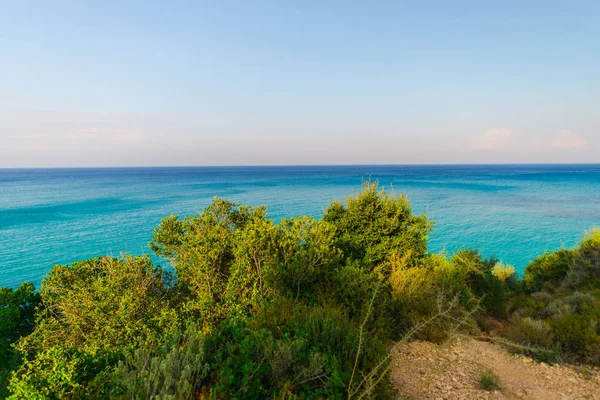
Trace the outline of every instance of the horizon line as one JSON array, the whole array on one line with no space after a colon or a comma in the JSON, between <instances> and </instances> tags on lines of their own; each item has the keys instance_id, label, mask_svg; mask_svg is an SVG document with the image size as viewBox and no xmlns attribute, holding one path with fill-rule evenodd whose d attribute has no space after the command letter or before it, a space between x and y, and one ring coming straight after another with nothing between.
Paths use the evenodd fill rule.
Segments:
<instances>
[{"instance_id":1,"label":"horizon line","mask_svg":"<svg viewBox=\"0 0 600 400\"><path fill-rule=\"evenodd\" d=\"M600 162L559 162L553 163L522 162L518 163L435 163L377 164L363 163L365 164L251 164L229 165L150 165L128 166L51 166L29 167L0 167L0 170L57 170L80 169L139 169L182 168L266 168L289 167L365 167L420 166L518 166L600 166Z\"/></svg>"}]
</instances>

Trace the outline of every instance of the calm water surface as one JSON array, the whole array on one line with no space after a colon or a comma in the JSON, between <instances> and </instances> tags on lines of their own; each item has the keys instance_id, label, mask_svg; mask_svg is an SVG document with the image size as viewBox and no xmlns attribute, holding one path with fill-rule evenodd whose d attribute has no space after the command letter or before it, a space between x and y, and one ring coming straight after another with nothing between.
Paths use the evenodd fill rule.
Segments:
<instances>
[{"instance_id":1,"label":"calm water surface","mask_svg":"<svg viewBox=\"0 0 600 400\"><path fill-rule=\"evenodd\" d=\"M453 252L458 248L473 247L513 265L521 272L529 261L547 249L554 250L564 246L570 247L580 240L584 231L600 224L600 165L506 165L502 166L375 166L231 167L0 170L0 286L15 286L24 281L39 282L52 266L104 254L118 255L122 251L137 254L147 253L153 229L163 217L172 213L186 215L202 209L216 196L252 205L266 204L273 219L303 214L321 216L328 203L359 190L363 179L378 179L386 188L407 194L416 213L426 213L436 222L430 241L430 250Z\"/></svg>"}]
</instances>

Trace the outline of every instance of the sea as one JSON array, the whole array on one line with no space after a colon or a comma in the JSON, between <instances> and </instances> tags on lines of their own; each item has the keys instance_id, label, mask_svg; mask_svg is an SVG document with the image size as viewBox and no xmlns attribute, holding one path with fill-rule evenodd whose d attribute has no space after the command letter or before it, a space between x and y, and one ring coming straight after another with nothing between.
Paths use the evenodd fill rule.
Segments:
<instances>
[{"instance_id":1,"label":"sea","mask_svg":"<svg viewBox=\"0 0 600 400\"><path fill-rule=\"evenodd\" d=\"M100 255L149 254L148 243L161 219L173 213L182 216L198 213L217 196L247 205L267 205L270 218L276 219L306 214L319 218L333 200L342 200L358 191L365 180L378 180L385 190L405 194L411 202L414 214L426 213L435 224L429 239L429 251L450 254L461 248L473 248L513 266L521 273L530 261L545 252L576 245L588 229L600 226L600 165L447 165L204 167L68 169L0 169L0 286L15 287L28 280L38 285L54 264L62 265ZM154 259L158 263L165 266L165 261Z\"/></svg>"}]
</instances>

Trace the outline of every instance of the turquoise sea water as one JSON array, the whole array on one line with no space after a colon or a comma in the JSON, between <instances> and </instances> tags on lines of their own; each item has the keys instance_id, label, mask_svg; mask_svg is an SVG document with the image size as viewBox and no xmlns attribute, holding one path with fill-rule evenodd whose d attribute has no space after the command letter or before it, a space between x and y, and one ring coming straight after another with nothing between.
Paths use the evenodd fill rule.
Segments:
<instances>
[{"instance_id":1,"label":"turquoise sea water","mask_svg":"<svg viewBox=\"0 0 600 400\"><path fill-rule=\"evenodd\" d=\"M318 217L332 200L341 199L359 190L363 179L378 179L384 187L407 194L416 213L426 212L436 223L430 239L430 250L451 252L464 247L477 248L515 266L521 272L529 261L546 250L573 246L582 236L584 231L600 224L600 165L504 165L500 166L325 166L295 167L226 167L0 170L0 286L15 286L24 281L39 282L52 266L104 254L147 253L153 229L163 217L171 213L186 215L202 209L216 196L252 205L267 204L271 218L308 214Z\"/></svg>"}]
</instances>

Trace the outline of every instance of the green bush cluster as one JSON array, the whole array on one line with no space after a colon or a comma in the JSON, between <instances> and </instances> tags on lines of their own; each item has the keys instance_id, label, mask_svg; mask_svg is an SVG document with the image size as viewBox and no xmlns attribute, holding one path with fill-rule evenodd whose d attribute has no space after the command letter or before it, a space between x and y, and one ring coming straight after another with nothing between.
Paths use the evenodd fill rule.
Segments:
<instances>
[{"instance_id":1,"label":"green bush cluster","mask_svg":"<svg viewBox=\"0 0 600 400\"><path fill-rule=\"evenodd\" d=\"M527 266L520 291L512 292L509 309L511 318L501 332L506 337L530 349L529 351L545 359L562 360L600 365L600 231L594 230L587 234L578 246L570 250L564 249L542 255Z\"/></svg>"},{"instance_id":2,"label":"green bush cluster","mask_svg":"<svg viewBox=\"0 0 600 400\"><path fill-rule=\"evenodd\" d=\"M168 215L155 230L150 249L169 263L169 269L153 265L148 257L102 257L53 268L36 293L32 285L0 290L1 341L1 395L14 399L113 398L210 399L233 398L392 398L389 384L390 354L396 342L413 336L441 343L457 331L470 332L489 317L503 322L502 334L521 344L534 345L593 363L597 349L598 291L598 235L594 232L575 250L545 255L528 267L524 281L517 280L513 269L472 250L462 250L451 256L428 253L427 244L432 225L425 215L413 215L408 199L379 190L377 183L366 182L362 191L344 201L331 203L321 219L302 216L276 222L268 217L266 208L240 205L217 198L199 214L183 218Z\"/></svg>"},{"instance_id":3,"label":"green bush cluster","mask_svg":"<svg viewBox=\"0 0 600 400\"><path fill-rule=\"evenodd\" d=\"M153 265L148 257L102 257L53 268L40 287L38 307L28 329L8 328L13 336L7 347L20 359L12 367L8 388L14 398L310 398L386 397L389 392L389 344L413 326L401 321L401 300L392 283L389 261L398 256L411 268L427 268L427 238L431 225L425 216L413 216L407 199L381 192L375 183L366 183L364 190L344 203L333 203L321 220L305 216L274 222L263 207L248 207L217 198L201 213L183 218L169 216L156 228L149 248L172 265L172 272Z\"/></svg>"},{"instance_id":4,"label":"green bush cluster","mask_svg":"<svg viewBox=\"0 0 600 400\"><path fill-rule=\"evenodd\" d=\"M35 312L40 300L40 296L36 292L33 284L29 283L23 283L16 289L4 288L0 288L0 399L8 396L7 387L10 372L18 367L21 362L21 355L12 347L20 338L28 335L33 331L35 324Z\"/></svg>"}]
</instances>

